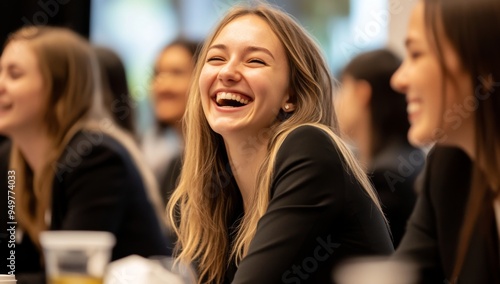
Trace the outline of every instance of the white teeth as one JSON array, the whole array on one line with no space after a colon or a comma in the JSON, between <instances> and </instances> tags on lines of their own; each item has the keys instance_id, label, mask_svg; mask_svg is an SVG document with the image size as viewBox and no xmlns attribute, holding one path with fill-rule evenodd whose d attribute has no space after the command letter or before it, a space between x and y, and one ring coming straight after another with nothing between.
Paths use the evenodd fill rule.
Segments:
<instances>
[{"instance_id":1,"label":"white teeth","mask_svg":"<svg viewBox=\"0 0 500 284\"><path fill-rule=\"evenodd\" d=\"M227 92L219 92L218 94L217 92L216 99L217 103L221 104L222 102L222 100L233 100L245 105L249 103L249 101L248 100L241 97L237 94L235 94Z\"/></svg>"},{"instance_id":2,"label":"white teeth","mask_svg":"<svg viewBox=\"0 0 500 284\"><path fill-rule=\"evenodd\" d=\"M407 113L410 114L417 112L421 109L421 103L417 102L410 102L409 104L408 102L407 109Z\"/></svg>"}]
</instances>

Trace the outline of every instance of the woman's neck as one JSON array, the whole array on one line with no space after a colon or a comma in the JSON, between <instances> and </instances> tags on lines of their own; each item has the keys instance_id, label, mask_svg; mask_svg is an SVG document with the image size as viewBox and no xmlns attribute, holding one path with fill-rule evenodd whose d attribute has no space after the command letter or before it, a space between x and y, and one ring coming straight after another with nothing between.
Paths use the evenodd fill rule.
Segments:
<instances>
[{"instance_id":1,"label":"woman's neck","mask_svg":"<svg viewBox=\"0 0 500 284\"><path fill-rule=\"evenodd\" d=\"M13 144L18 146L26 161L29 166L35 174L40 172L44 165L46 159L44 158L49 151L51 142L47 134L43 131L35 131L37 132L23 133L19 134L12 137Z\"/></svg>"},{"instance_id":2,"label":"woman's neck","mask_svg":"<svg viewBox=\"0 0 500 284\"><path fill-rule=\"evenodd\" d=\"M491 168L488 164L486 160L489 159L495 159L499 160L498 151L493 151L493 153L483 153L482 157L478 157L476 151L476 133L473 119L469 119L464 121L463 126L452 132L448 134L448 138L450 141L454 141L454 143L446 143L458 147L463 150L476 165L485 173L491 173ZM497 173L491 174L485 177L488 179L488 185L495 191L499 190L500 184L500 180L497 175ZM488 158L484 156L488 156Z\"/></svg>"},{"instance_id":3,"label":"woman's neck","mask_svg":"<svg viewBox=\"0 0 500 284\"><path fill-rule=\"evenodd\" d=\"M457 147L464 151L468 155L470 159L474 161L477 159L476 154L476 132L475 113L466 117L463 117L458 126L453 128L450 126L451 129L446 130L444 135L436 142L441 145Z\"/></svg>"},{"instance_id":4,"label":"woman's neck","mask_svg":"<svg viewBox=\"0 0 500 284\"><path fill-rule=\"evenodd\" d=\"M453 143L455 147L456 146L460 148L468 155L470 159L474 161L477 159L475 149L475 133L472 129L464 128L462 132L456 132L450 135L451 139L458 142Z\"/></svg>"},{"instance_id":5,"label":"woman's neck","mask_svg":"<svg viewBox=\"0 0 500 284\"><path fill-rule=\"evenodd\" d=\"M248 137L243 139L239 138L228 139L224 138L224 140L232 172L238 185L243 201L245 209L249 208L250 204L255 193L256 183L258 172L262 164L266 157L267 152L268 140L263 138L249 139L252 137Z\"/></svg>"}]
</instances>

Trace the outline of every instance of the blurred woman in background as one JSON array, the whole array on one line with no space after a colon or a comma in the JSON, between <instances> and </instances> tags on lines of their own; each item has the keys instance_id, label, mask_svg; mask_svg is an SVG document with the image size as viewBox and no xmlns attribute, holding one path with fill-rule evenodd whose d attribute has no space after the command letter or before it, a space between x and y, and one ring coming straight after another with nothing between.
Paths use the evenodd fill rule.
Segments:
<instances>
[{"instance_id":1,"label":"blurred woman in background","mask_svg":"<svg viewBox=\"0 0 500 284\"><path fill-rule=\"evenodd\" d=\"M109 114L103 106L99 70L95 56L88 43L84 39L67 29L48 27L25 27L15 32L9 37L0 59L0 132L12 140L12 148L9 169L15 172L17 233L16 258L16 275L19 281L25 273L37 273L43 271L40 254L39 233L45 230L95 230L112 232L118 240L112 252L112 260L132 254L138 254L143 256L166 255L170 253L156 210L152 205L152 200L157 200L157 190L154 177L141 162L139 153L132 138L115 125Z\"/></svg>"},{"instance_id":2,"label":"blurred woman in background","mask_svg":"<svg viewBox=\"0 0 500 284\"><path fill-rule=\"evenodd\" d=\"M422 193L418 200L405 235L396 254L401 257L406 257L416 262L422 276L422 283L500 283L499 239L500 235L500 44L500 0L420 0L413 10L409 23L406 41L407 57L392 79L392 85L400 92L406 94L408 116L411 124L408 136L413 145L421 145L436 142L438 146L429 153Z\"/></svg>"},{"instance_id":3,"label":"blurred woman in background","mask_svg":"<svg viewBox=\"0 0 500 284\"><path fill-rule=\"evenodd\" d=\"M180 167L179 161L184 145L181 126L181 120L185 110L192 75L197 57L198 42L180 38L167 45L160 53L154 67L154 76L151 83L151 87L152 95L151 99L155 118L155 124L152 129L146 132L142 140L142 150L145 156L147 162L153 170L159 182L162 193L162 198L166 199L167 190L164 184L166 179L170 178L175 180L177 176L172 177L172 174L166 174L170 170L168 165L172 164L176 167Z\"/></svg>"},{"instance_id":4,"label":"blurred woman in background","mask_svg":"<svg viewBox=\"0 0 500 284\"><path fill-rule=\"evenodd\" d=\"M128 86L125 68L121 59L112 49L100 46L93 46L93 50L97 56L100 68L100 73L102 77L102 87L104 94L104 106L114 119L116 124L128 131L134 136L136 136L134 118L135 120L135 107Z\"/></svg>"},{"instance_id":5,"label":"blurred woman in background","mask_svg":"<svg viewBox=\"0 0 500 284\"><path fill-rule=\"evenodd\" d=\"M378 193L391 228L394 246L397 247L405 231L406 223L413 209L416 198L414 183L424 164L424 156L421 150L410 145L407 138L409 123L407 118L405 98L393 90L390 85L390 78L400 65L401 61L395 54L388 50L376 50L358 55L347 64L341 74L342 87L335 100L335 105L340 128L344 135L353 142L360 160L365 166L373 184Z\"/></svg>"}]
</instances>

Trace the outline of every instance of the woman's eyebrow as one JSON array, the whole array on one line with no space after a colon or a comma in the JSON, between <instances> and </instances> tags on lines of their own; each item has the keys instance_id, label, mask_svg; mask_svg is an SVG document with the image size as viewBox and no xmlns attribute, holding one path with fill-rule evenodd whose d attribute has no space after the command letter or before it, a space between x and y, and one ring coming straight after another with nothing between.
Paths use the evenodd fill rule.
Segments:
<instances>
[{"instance_id":1,"label":"woman's eyebrow","mask_svg":"<svg viewBox=\"0 0 500 284\"><path fill-rule=\"evenodd\" d=\"M258 46L246 46L244 50L245 52L249 52L260 51L265 53L272 57L274 60L274 57L270 51L266 48ZM210 46L208 50L215 49L226 50L228 49L226 45L222 44L217 44Z\"/></svg>"}]
</instances>

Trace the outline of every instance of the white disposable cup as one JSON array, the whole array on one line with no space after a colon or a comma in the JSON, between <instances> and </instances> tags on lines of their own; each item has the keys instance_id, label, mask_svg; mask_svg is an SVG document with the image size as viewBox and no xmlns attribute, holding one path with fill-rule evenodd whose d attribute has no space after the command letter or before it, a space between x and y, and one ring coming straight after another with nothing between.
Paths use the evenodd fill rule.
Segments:
<instances>
[{"instance_id":1,"label":"white disposable cup","mask_svg":"<svg viewBox=\"0 0 500 284\"><path fill-rule=\"evenodd\" d=\"M83 278L102 279L111 256L111 250L115 243L115 239L114 235L108 232L96 231L45 231L40 234L40 242L44 252L45 265L48 282L51 283L57 279L73 277L73 280L65 280L69 283L76 281L74 278ZM65 283L59 279L57 283Z\"/></svg>"},{"instance_id":2,"label":"white disposable cup","mask_svg":"<svg viewBox=\"0 0 500 284\"><path fill-rule=\"evenodd\" d=\"M0 283L3 284L16 284L17 280L15 279L15 275L5 274L0 274Z\"/></svg>"},{"instance_id":3,"label":"white disposable cup","mask_svg":"<svg viewBox=\"0 0 500 284\"><path fill-rule=\"evenodd\" d=\"M335 276L336 283L343 284L413 284L417 283L417 274L414 266L410 263L399 260L394 260L389 258L373 257L366 257L351 260L338 267L334 274Z\"/></svg>"}]
</instances>

